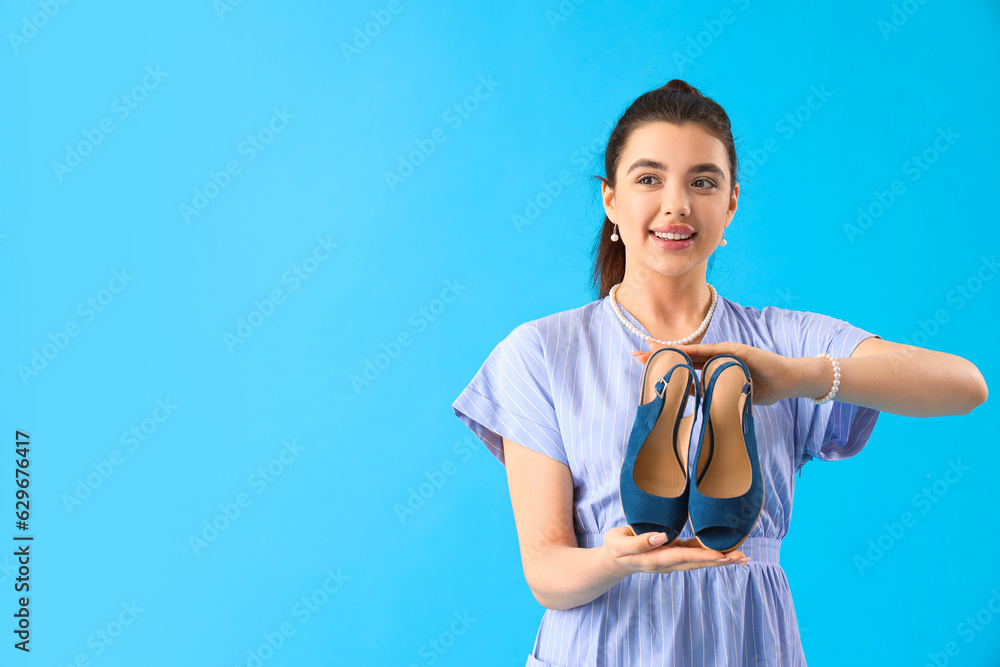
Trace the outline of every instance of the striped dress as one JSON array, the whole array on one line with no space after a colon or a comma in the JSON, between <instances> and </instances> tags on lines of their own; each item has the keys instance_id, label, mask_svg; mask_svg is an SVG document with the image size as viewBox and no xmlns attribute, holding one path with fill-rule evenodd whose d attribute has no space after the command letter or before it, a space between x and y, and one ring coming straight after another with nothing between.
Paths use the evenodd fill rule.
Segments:
<instances>
[{"instance_id":1,"label":"striped dress","mask_svg":"<svg viewBox=\"0 0 1000 667\"><path fill-rule=\"evenodd\" d=\"M789 398L768 406L753 406L752 412L765 483L765 501L759 520L739 550L752 558L748 566L733 565L657 574L632 573L595 600L568 610L545 610L526 666L698 666L798 667L806 664L789 586L779 560L781 542L789 528L796 471L810 459L838 460L854 456L865 446L880 412L834 400L819 406L804 398ZM521 324L497 345L452 406L456 416L474 432L502 465L504 461L503 437L564 463L571 472L574 488L573 520L579 548L601 546L606 530L627 525L619 494L619 476L640 395L643 366L631 354L649 347L620 323L608 296L580 307ZM813 356L825 350L843 359L865 338L877 336L831 316L767 306L763 310L742 306L721 296L701 344L731 341L764 349L789 357ZM623 315L644 334L649 332L623 307ZM701 414L696 416L694 438L701 432ZM680 537L693 537L689 521Z\"/></svg>"}]
</instances>

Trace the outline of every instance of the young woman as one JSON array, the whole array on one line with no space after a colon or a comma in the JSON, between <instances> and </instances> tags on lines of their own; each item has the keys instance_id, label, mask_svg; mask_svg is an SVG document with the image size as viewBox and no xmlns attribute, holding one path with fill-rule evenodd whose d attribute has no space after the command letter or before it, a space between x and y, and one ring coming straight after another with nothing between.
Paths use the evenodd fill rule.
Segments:
<instances>
[{"instance_id":1,"label":"young woman","mask_svg":"<svg viewBox=\"0 0 1000 667\"><path fill-rule=\"evenodd\" d=\"M809 459L838 460L854 456L864 447L881 412L920 417L966 414L986 400L987 384L974 364L955 355L894 343L832 316L768 306L761 311L724 298L706 280L707 262L721 244L738 207L737 158L728 117L719 105L682 81L676 80L640 96L620 118L607 143L602 191L606 215L597 245L593 279L601 298L582 307L521 324L500 342L453 405L454 412L505 466L526 581L545 612L527 665L799 666L806 665L788 583L778 559L791 514L795 474ZM668 344L687 352L698 370L713 354L733 353L746 363L753 379L753 418L765 484L765 501L754 529L738 549L725 554L700 547L688 522L678 539L664 546L664 533L635 535L626 522L619 493L619 476L640 393L644 363L653 351ZM693 433L700 433L701 416L697 414Z\"/></svg>"}]
</instances>

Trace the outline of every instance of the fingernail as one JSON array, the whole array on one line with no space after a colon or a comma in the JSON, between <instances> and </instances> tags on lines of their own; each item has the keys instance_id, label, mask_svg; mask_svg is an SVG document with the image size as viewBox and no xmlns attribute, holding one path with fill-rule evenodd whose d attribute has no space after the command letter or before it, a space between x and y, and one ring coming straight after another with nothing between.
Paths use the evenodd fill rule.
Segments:
<instances>
[{"instance_id":1,"label":"fingernail","mask_svg":"<svg viewBox=\"0 0 1000 667\"><path fill-rule=\"evenodd\" d=\"M740 565L747 565L748 563L751 559L750 557L743 557L739 562Z\"/></svg>"},{"instance_id":2,"label":"fingernail","mask_svg":"<svg viewBox=\"0 0 1000 667\"><path fill-rule=\"evenodd\" d=\"M728 558L721 558L723 559L718 559L714 562L722 563L726 563L730 562Z\"/></svg>"},{"instance_id":3,"label":"fingernail","mask_svg":"<svg viewBox=\"0 0 1000 667\"><path fill-rule=\"evenodd\" d=\"M653 536L649 540L651 544L659 544L665 541L667 537L665 533L658 533Z\"/></svg>"}]
</instances>

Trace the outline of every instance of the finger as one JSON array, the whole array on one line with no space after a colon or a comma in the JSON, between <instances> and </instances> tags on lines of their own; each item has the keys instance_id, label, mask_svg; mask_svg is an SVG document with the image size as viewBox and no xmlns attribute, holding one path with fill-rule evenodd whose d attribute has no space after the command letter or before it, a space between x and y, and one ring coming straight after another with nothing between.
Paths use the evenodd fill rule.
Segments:
<instances>
[{"instance_id":1,"label":"finger","mask_svg":"<svg viewBox=\"0 0 1000 667\"><path fill-rule=\"evenodd\" d=\"M745 345L731 342L722 342L724 343L676 345L676 346L693 358L706 359L717 354L732 354L742 358Z\"/></svg>"},{"instance_id":2,"label":"finger","mask_svg":"<svg viewBox=\"0 0 1000 667\"><path fill-rule=\"evenodd\" d=\"M674 543L674 545L679 546L683 546L695 548L703 548L700 543L695 537L691 537L684 540L679 540Z\"/></svg>"},{"instance_id":3,"label":"finger","mask_svg":"<svg viewBox=\"0 0 1000 667\"><path fill-rule=\"evenodd\" d=\"M667 541L666 533L647 532L637 536L631 526L611 528L607 534L612 537L612 547L617 554L622 555L642 553L661 547Z\"/></svg>"},{"instance_id":4,"label":"finger","mask_svg":"<svg viewBox=\"0 0 1000 667\"><path fill-rule=\"evenodd\" d=\"M721 558L725 558L728 562L733 563L737 562L745 558L744 554L741 551L735 550L724 553L718 552Z\"/></svg>"},{"instance_id":5,"label":"finger","mask_svg":"<svg viewBox=\"0 0 1000 667\"><path fill-rule=\"evenodd\" d=\"M743 552L736 550L725 553L703 547L697 539L694 537L682 540L676 540L670 544L668 548L674 547L685 550L685 555L694 559L686 562L708 563L724 565L738 562L745 558ZM692 551L687 552L688 548Z\"/></svg>"},{"instance_id":6,"label":"finger","mask_svg":"<svg viewBox=\"0 0 1000 667\"><path fill-rule=\"evenodd\" d=\"M699 567L721 565L727 565L733 562L726 555L714 550L699 546L679 546L675 548L667 547L664 551L667 557L660 562L664 565L688 566Z\"/></svg>"},{"instance_id":7,"label":"finger","mask_svg":"<svg viewBox=\"0 0 1000 667\"><path fill-rule=\"evenodd\" d=\"M725 346L713 343L706 345L678 345L679 348L694 361L703 361L708 358L728 351Z\"/></svg>"}]
</instances>

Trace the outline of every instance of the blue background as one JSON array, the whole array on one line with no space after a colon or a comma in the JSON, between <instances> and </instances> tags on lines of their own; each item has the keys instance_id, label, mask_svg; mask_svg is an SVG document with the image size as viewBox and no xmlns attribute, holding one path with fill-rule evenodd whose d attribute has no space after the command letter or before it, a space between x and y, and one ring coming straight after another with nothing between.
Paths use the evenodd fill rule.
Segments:
<instances>
[{"instance_id":1,"label":"blue background","mask_svg":"<svg viewBox=\"0 0 1000 667\"><path fill-rule=\"evenodd\" d=\"M732 119L743 172L739 210L707 278L725 296L741 304L828 313L886 338L965 356L994 384L999 280L974 280L1000 241L995 212L1000 6L995 2L846 2L833 7L751 1L673 2L344 3L70 2L15 0L2 5L0 63L4 90L0 217L2 542L14 544L14 429L31 433L31 654L13 650L13 546L0 549L0 663L11 664L176 665L281 665L522 665L543 612L524 582L504 470L452 413L451 404L497 343L520 323L591 302L589 253L603 217L596 180L609 129L636 95L681 77L722 104ZM924 419L883 414L866 449L853 460L805 466L783 555L809 665L882 664L992 665L1000 653L1000 617L968 635L959 626L999 595L996 407L989 401L969 415ZM858 209L874 207L897 180L906 189L856 233ZM951 461L969 468L953 485L942 481ZM917 519L901 536L890 529L905 511ZM933 142L948 127L958 137L941 152ZM570 182L551 198L540 197L563 173ZM911 160L925 151L934 161L915 171ZM814 89L830 93L824 103L806 106ZM936 498L925 510L914 498L927 489ZM857 565L882 540L870 568ZM948 322L929 326L940 308Z\"/></svg>"}]
</instances>

